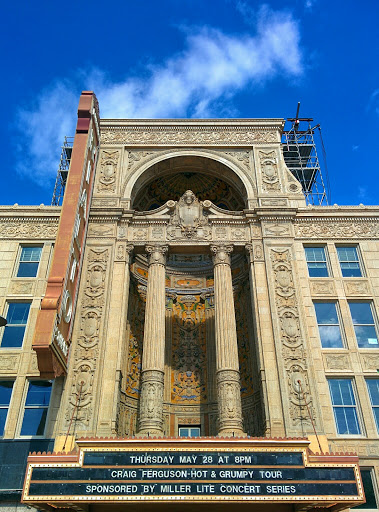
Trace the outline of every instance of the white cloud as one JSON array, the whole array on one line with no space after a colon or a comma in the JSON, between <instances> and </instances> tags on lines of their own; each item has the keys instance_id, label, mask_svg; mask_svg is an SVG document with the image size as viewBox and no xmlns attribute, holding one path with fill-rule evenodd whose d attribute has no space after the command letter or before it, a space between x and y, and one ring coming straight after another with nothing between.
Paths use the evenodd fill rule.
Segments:
<instances>
[{"instance_id":1,"label":"white cloud","mask_svg":"<svg viewBox=\"0 0 379 512\"><path fill-rule=\"evenodd\" d=\"M376 114L378 114L379 116L379 89L377 89L371 94L366 110L369 111L375 110Z\"/></svg>"},{"instance_id":2,"label":"white cloud","mask_svg":"<svg viewBox=\"0 0 379 512\"><path fill-rule=\"evenodd\" d=\"M266 5L257 11L255 34L228 35L219 30L205 27L199 28L186 28L186 49L174 55L162 64L149 68L147 77L126 77L122 82L114 82L102 69L80 70L70 80L58 81L40 93L35 104L19 112L20 139L17 171L26 172L41 184L55 176L60 147L64 135L72 135L74 131L75 115L80 89L93 89L98 96L102 118L208 117L237 114L232 103L233 97L245 87L254 85L261 86L279 76L290 78L302 74L302 57L300 49L300 35L298 23L289 13L270 10Z\"/></svg>"}]
</instances>

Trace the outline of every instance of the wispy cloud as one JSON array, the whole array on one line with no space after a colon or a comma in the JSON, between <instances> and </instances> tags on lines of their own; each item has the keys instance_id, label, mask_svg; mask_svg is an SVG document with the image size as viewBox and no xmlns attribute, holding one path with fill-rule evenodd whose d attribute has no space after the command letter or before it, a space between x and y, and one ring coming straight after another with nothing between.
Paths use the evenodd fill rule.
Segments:
<instances>
[{"instance_id":1,"label":"wispy cloud","mask_svg":"<svg viewBox=\"0 0 379 512\"><path fill-rule=\"evenodd\" d=\"M379 116L379 89L376 89L371 95L366 109L367 111L371 111L374 110Z\"/></svg>"},{"instance_id":2,"label":"wispy cloud","mask_svg":"<svg viewBox=\"0 0 379 512\"><path fill-rule=\"evenodd\" d=\"M126 77L122 82L116 82L101 69L81 70L66 80L58 80L42 91L34 104L21 110L18 115L19 141L17 170L22 173L27 172L33 179L42 184L55 176L59 147L65 135L73 134L78 97L81 89L90 89L95 91L99 99L101 116L106 118L206 117L213 116L220 117L235 112L232 99L247 86L262 87L269 81L279 77L291 78L301 75L303 69L299 25L289 12L271 11L266 5L258 10L253 34L229 35L217 29L206 27L193 27L185 29L186 44L183 51L175 54L163 63L146 69L147 77Z\"/></svg>"}]
</instances>

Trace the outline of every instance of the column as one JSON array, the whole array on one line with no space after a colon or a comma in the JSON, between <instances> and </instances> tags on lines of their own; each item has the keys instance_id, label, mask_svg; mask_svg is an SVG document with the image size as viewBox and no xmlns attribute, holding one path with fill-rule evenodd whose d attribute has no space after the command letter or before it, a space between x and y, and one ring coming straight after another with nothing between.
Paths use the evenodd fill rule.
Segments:
<instances>
[{"instance_id":1,"label":"column","mask_svg":"<svg viewBox=\"0 0 379 512\"><path fill-rule=\"evenodd\" d=\"M264 434L268 437L281 437L285 435L279 373L278 369L270 305L268 285L263 246L259 241L252 244L247 244L246 247L250 264L250 284L252 305L259 360L259 371L262 384L264 401L265 419L266 426Z\"/></svg>"},{"instance_id":2,"label":"column","mask_svg":"<svg viewBox=\"0 0 379 512\"><path fill-rule=\"evenodd\" d=\"M140 407L139 434L154 434L163 435L163 409L165 338L165 269L167 246L157 245L147 245L146 249L149 265L145 317L142 365Z\"/></svg>"},{"instance_id":3,"label":"column","mask_svg":"<svg viewBox=\"0 0 379 512\"><path fill-rule=\"evenodd\" d=\"M216 378L219 418L219 435L244 435L243 431L240 386L240 379L236 328L231 267L231 259L230 255L233 249L231 245L210 246L213 253L214 271L215 318L216 364Z\"/></svg>"}]
</instances>

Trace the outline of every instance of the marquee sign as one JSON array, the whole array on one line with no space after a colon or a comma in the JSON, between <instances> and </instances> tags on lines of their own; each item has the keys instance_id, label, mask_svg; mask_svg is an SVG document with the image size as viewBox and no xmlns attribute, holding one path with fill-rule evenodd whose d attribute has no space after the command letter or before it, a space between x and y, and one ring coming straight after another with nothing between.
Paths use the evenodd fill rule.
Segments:
<instances>
[{"instance_id":1,"label":"marquee sign","mask_svg":"<svg viewBox=\"0 0 379 512\"><path fill-rule=\"evenodd\" d=\"M289 503L306 502L315 506L329 506L344 503L347 507L362 503L364 499L357 457L352 455L315 455L307 449L309 442L304 440L196 439L177 440L169 439L158 440L134 439L119 440L82 440L78 442L81 451L76 455L53 454L29 456L22 502L29 504L96 503L168 501L193 502L233 501L242 502L276 502Z\"/></svg>"}]
</instances>

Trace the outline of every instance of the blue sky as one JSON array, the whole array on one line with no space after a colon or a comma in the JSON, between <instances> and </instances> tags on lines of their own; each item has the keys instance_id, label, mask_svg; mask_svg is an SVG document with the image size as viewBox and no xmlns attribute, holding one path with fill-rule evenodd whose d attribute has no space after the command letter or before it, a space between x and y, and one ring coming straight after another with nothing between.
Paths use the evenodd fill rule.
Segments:
<instances>
[{"instance_id":1,"label":"blue sky","mask_svg":"<svg viewBox=\"0 0 379 512\"><path fill-rule=\"evenodd\" d=\"M295 115L297 102L301 101L300 115L314 118L321 126L326 149L332 204L379 204L378 158L379 110L378 33L379 1L303 0L259 2L251 0L150 0L146 1L116 0L108 2L75 0L70 3L17 1L3 3L2 12L3 28L0 35L2 52L1 111L2 178L0 204L50 204L63 136L73 134L78 100L81 90L93 89L99 97L101 117L291 117Z\"/></svg>"}]
</instances>

